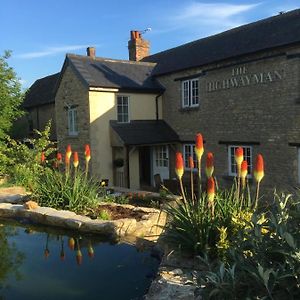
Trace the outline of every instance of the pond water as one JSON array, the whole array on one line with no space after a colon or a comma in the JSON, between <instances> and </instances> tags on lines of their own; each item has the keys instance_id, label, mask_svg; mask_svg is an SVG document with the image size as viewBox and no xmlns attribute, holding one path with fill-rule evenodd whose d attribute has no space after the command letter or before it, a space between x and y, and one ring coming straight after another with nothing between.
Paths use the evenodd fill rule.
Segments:
<instances>
[{"instance_id":1,"label":"pond water","mask_svg":"<svg viewBox=\"0 0 300 300\"><path fill-rule=\"evenodd\" d=\"M23 225L0 220L0 299L15 300L22 299L39 300L62 299L66 300L71 299L99 299L103 300L118 299L142 299L150 285L157 271L159 263L158 259L151 256L151 250L140 249L126 243L116 243L90 235L83 235L58 229L37 227L29 224Z\"/></svg>"}]
</instances>

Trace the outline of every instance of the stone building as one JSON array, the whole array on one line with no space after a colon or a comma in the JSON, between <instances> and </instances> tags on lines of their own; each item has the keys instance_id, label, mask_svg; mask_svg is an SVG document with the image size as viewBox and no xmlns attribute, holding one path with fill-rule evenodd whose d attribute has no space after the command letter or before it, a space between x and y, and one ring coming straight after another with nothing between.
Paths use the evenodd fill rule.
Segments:
<instances>
[{"instance_id":1,"label":"stone building","mask_svg":"<svg viewBox=\"0 0 300 300\"><path fill-rule=\"evenodd\" d=\"M67 55L58 83L55 100L55 107L58 143L62 150L70 142L76 150L82 150L85 143L90 143L93 157L92 173L100 179L109 179L110 184L137 188L154 184L154 175L159 174L162 179L171 180L175 177L174 170L174 155L177 150L182 150L187 163L187 158L194 155L194 137L197 132L202 132L205 142L205 149L215 154L215 174L220 184L229 184L236 173L234 158L234 149L239 146L243 146L245 156L248 161L251 181L254 160L257 153L263 153L267 175L264 180L265 187L289 188L293 189L299 185L300 171L300 10L294 10L177 47L149 56L149 44L138 31L132 31L129 43L129 61L100 58L96 57L94 48L88 48L88 56Z\"/></svg>"},{"instance_id":2,"label":"stone building","mask_svg":"<svg viewBox=\"0 0 300 300\"><path fill-rule=\"evenodd\" d=\"M51 120L51 134L50 136L51 140L56 140L56 131L55 108L55 99L56 83L59 77L59 73L58 73L36 80L26 93L24 101L22 105L23 109L28 113L24 116L27 120L28 127L27 129L27 125L25 129L27 132L23 134L26 136L34 136L34 129L35 129L40 131L44 129L49 120Z\"/></svg>"}]
</instances>

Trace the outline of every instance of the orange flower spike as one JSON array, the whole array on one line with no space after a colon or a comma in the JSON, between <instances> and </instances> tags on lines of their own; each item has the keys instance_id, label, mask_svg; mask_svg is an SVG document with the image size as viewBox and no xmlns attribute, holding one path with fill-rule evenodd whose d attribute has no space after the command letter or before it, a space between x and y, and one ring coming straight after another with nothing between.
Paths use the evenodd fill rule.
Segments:
<instances>
[{"instance_id":1,"label":"orange flower spike","mask_svg":"<svg viewBox=\"0 0 300 300\"><path fill-rule=\"evenodd\" d=\"M43 151L41 154L41 163L45 163L46 157L45 158L45 154Z\"/></svg>"},{"instance_id":2,"label":"orange flower spike","mask_svg":"<svg viewBox=\"0 0 300 300\"><path fill-rule=\"evenodd\" d=\"M49 256L50 254L50 252L48 248L47 247L44 251L44 256L46 260Z\"/></svg>"},{"instance_id":3,"label":"orange flower spike","mask_svg":"<svg viewBox=\"0 0 300 300\"><path fill-rule=\"evenodd\" d=\"M62 162L62 155L59 151L57 154L57 158L56 156L58 164L61 164Z\"/></svg>"},{"instance_id":4,"label":"orange flower spike","mask_svg":"<svg viewBox=\"0 0 300 300\"><path fill-rule=\"evenodd\" d=\"M92 260L94 257L94 251L92 246L90 245L89 244L88 251L88 255Z\"/></svg>"},{"instance_id":5,"label":"orange flower spike","mask_svg":"<svg viewBox=\"0 0 300 300\"><path fill-rule=\"evenodd\" d=\"M192 157L190 155L189 158L189 167L192 169L194 169L195 165L194 167L194 161Z\"/></svg>"},{"instance_id":6,"label":"orange flower spike","mask_svg":"<svg viewBox=\"0 0 300 300\"><path fill-rule=\"evenodd\" d=\"M236 147L235 154L235 162L236 160L238 174L240 174L241 166L243 159L244 161L243 149L242 147L238 147L237 149Z\"/></svg>"},{"instance_id":7,"label":"orange flower spike","mask_svg":"<svg viewBox=\"0 0 300 300\"><path fill-rule=\"evenodd\" d=\"M209 177L207 181L207 192L208 202L212 203L214 201L215 193L215 183L213 177Z\"/></svg>"},{"instance_id":8,"label":"orange flower spike","mask_svg":"<svg viewBox=\"0 0 300 300\"><path fill-rule=\"evenodd\" d=\"M75 242L74 238L70 238L68 241L68 245L70 249L70 250L74 250L75 246Z\"/></svg>"},{"instance_id":9,"label":"orange flower spike","mask_svg":"<svg viewBox=\"0 0 300 300\"><path fill-rule=\"evenodd\" d=\"M201 134L199 133L197 134L196 134L195 151L198 161L200 161L204 152L203 142L203 138Z\"/></svg>"},{"instance_id":10,"label":"orange flower spike","mask_svg":"<svg viewBox=\"0 0 300 300\"><path fill-rule=\"evenodd\" d=\"M206 166L205 170L207 178L208 178L212 177L214 170L214 157L212 152L208 152L207 155L206 162Z\"/></svg>"},{"instance_id":11,"label":"orange flower spike","mask_svg":"<svg viewBox=\"0 0 300 300\"><path fill-rule=\"evenodd\" d=\"M181 179L183 175L184 171L184 164L183 160L182 153L178 152L176 154L175 171L178 178L179 179Z\"/></svg>"},{"instance_id":12,"label":"orange flower spike","mask_svg":"<svg viewBox=\"0 0 300 300\"><path fill-rule=\"evenodd\" d=\"M69 144L68 143L66 151L66 155L70 161L70 159L72 154L71 145Z\"/></svg>"},{"instance_id":13,"label":"orange flower spike","mask_svg":"<svg viewBox=\"0 0 300 300\"><path fill-rule=\"evenodd\" d=\"M77 168L79 164L78 152L74 152L74 156L73 163L74 168Z\"/></svg>"},{"instance_id":14,"label":"orange flower spike","mask_svg":"<svg viewBox=\"0 0 300 300\"><path fill-rule=\"evenodd\" d=\"M256 158L256 162L254 172L254 174L255 179L259 184L260 182L264 176L264 163L263 156L260 154L258 154Z\"/></svg>"},{"instance_id":15,"label":"orange flower spike","mask_svg":"<svg viewBox=\"0 0 300 300\"><path fill-rule=\"evenodd\" d=\"M244 160L243 162L242 160L241 167L241 178L244 179L245 179L248 173L248 164L246 160Z\"/></svg>"},{"instance_id":16,"label":"orange flower spike","mask_svg":"<svg viewBox=\"0 0 300 300\"><path fill-rule=\"evenodd\" d=\"M67 153L66 152L65 158L65 162L66 166L69 166L70 164L70 159Z\"/></svg>"},{"instance_id":17,"label":"orange flower spike","mask_svg":"<svg viewBox=\"0 0 300 300\"><path fill-rule=\"evenodd\" d=\"M87 143L85 146L85 158L87 162L89 162L91 158L90 149L90 147Z\"/></svg>"},{"instance_id":18,"label":"orange flower spike","mask_svg":"<svg viewBox=\"0 0 300 300\"><path fill-rule=\"evenodd\" d=\"M82 263L82 254L81 250L78 249L76 252L76 260L78 265L81 265Z\"/></svg>"}]
</instances>

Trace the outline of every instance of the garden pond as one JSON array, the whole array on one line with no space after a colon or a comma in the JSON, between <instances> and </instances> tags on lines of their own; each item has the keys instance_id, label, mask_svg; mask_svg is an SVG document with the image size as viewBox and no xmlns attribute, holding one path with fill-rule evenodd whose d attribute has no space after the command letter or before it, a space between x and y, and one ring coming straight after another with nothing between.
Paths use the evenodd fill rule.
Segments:
<instances>
[{"instance_id":1,"label":"garden pond","mask_svg":"<svg viewBox=\"0 0 300 300\"><path fill-rule=\"evenodd\" d=\"M25 220L9 221L0 219L0 299L32 299L41 299L45 300L56 299L90 299L103 299L107 300L122 299L142 299L146 293L157 271L160 262L158 258L152 255L151 248L138 247L124 242L118 242L102 238L95 235L84 235L69 231L54 228L37 226L32 224L27 224Z\"/></svg>"}]
</instances>

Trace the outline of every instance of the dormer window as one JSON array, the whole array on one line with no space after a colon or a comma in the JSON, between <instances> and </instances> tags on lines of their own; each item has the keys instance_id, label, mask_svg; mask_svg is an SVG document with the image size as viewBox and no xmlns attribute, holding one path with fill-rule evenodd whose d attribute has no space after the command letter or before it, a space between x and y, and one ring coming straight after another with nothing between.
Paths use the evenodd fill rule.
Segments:
<instances>
[{"instance_id":1,"label":"dormer window","mask_svg":"<svg viewBox=\"0 0 300 300\"><path fill-rule=\"evenodd\" d=\"M183 108L190 107L195 107L199 106L199 82L198 77L197 79L193 79L187 80L182 81L182 106Z\"/></svg>"},{"instance_id":2,"label":"dormer window","mask_svg":"<svg viewBox=\"0 0 300 300\"><path fill-rule=\"evenodd\" d=\"M117 121L121 123L128 123L129 121L129 96L117 96Z\"/></svg>"}]
</instances>

